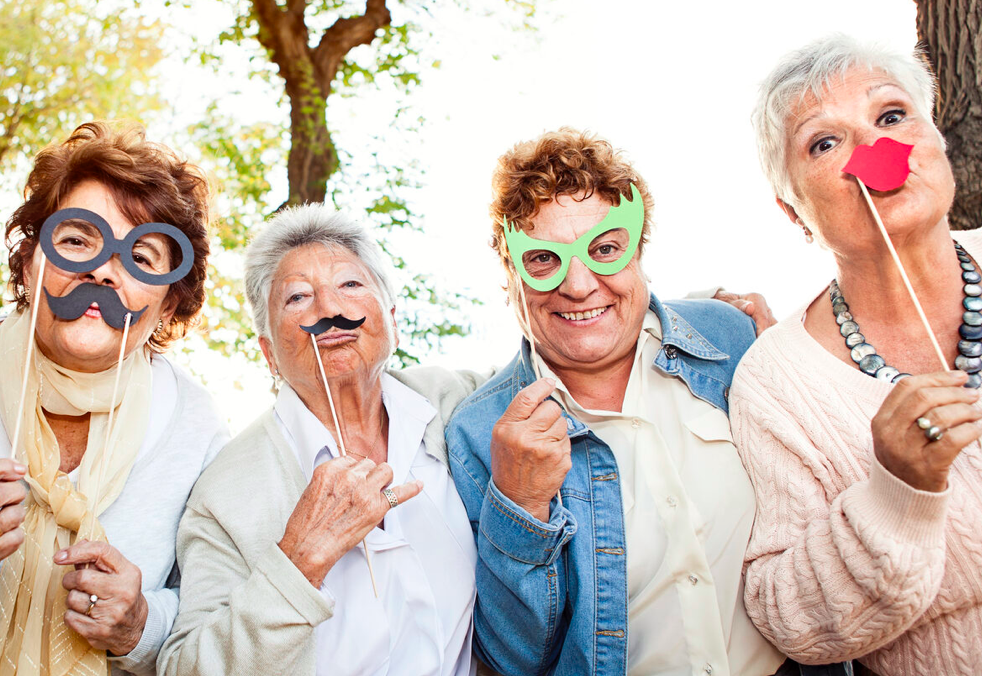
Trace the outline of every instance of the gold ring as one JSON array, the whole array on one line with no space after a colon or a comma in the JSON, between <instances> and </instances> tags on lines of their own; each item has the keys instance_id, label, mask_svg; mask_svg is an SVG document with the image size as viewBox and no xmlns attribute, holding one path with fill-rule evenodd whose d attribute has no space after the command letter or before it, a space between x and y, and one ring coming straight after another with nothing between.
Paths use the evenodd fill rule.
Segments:
<instances>
[{"instance_id":1,"label":"gold ring","mask_svg":"<svg viewBox=\"0 0 982 676\"><path fill-rule=\"evenodd\" d=\"M97 603L99 599L97 595L91 594L89 597L89 604L84 614L89 616L92 610Z\"/></svg>"}]
</instances>

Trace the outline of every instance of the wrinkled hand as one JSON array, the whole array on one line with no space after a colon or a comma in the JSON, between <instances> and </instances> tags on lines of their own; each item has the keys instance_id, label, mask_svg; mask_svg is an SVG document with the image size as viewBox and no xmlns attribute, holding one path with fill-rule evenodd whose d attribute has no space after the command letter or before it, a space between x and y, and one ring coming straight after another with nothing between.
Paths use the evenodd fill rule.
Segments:
<instances>
[{"instance_id":1,"label":"wrinkled hand","mask_svg":"<svg viewBox=\"0 0 982 676\"><path fill-rule=\"evenodd\" d=\"M312 478L289 518L284 536L279 543L280 548L314 586L319 588L328 572L342 556L364 539L391 507L388 501L381 492L393 479L392 468L386 463L377 464L367 459L357 460L350 456L333 459L316 467ZM391 487L400 504L418 495L422 488L422 482L415 481Z\"/></svg>"},{"instance_id":2,"label":"wrinkled hand","mask_svg":"<svg viewBox=\"0 0 982 676\"><path fill-rule=\"evenodd\" d=\"M27 468L23 465L16 463L10 459L0 459L0 560L5 559L20 546L24 539L24 534L21 525L25 517L25 509L22 503L27 495L27 490L21 480L25 475Z\"/></svg>"},{"instance_id":3,"label":"wrinkled hand","mask_svg":"<svg viewBox=\"0 0 982 676\"><path fill-rule=\"evenodd\" d=\"M966 373L955 371L921 375L904 379L898 383L884 401L871 423L875 454L883 467L915 489L937 492L945 490L950 466L963 448L982 436L982 409L972 405L979 400L979 390L962 387L967 379ZM930 441L916 423L919 417L925 417L945 433L939 441Z\"/></svg>"},{"instance_id":4,"label":"wrinkled hand","mask_svg":"<svg viewBox=\"0 0 982 676\"><path fill-rule=\"evenodd\" d=\"M54 561L61 565L74 565L75 569L65 574L62 584L69 591L64 619L66 625L84 638L94 648L107 651L115 655L126 655L137 646L142 636L148 615L148 606L141 589L142 574L139 568L130 562L116 549L107 543L82 541L55 554ZM91 594L97 595L98 600L87 616Z\"/></svg>"},{"instance_id":5,"label":"wrinkled hand","mask_svg":"<svg viewBox=\"0 0 982 676\"><path fill-rule=\"evenodd\" d=\"M538 380L519 392L493 428L491 446L491 468L495 485L506 496L541 521L549 522L550 504L562 485L571 467L571 447L567 432L567 426L560 407L555 401L545 401L555 389L555 382L548 378Z\"/></svg>"},{"instance_id":6,"label":"wrinkled hand","mask_svg":"<svg viewBox=\"0 0 982 676\"><path fill-rule=\"evenodd\" d=\"M756 333L759 337L762 332L777 323L764 297L759 293L736 294L720 289L713 298L727 303L739 309L752 318L756 325Z\"/></svg>"}]
</instances>

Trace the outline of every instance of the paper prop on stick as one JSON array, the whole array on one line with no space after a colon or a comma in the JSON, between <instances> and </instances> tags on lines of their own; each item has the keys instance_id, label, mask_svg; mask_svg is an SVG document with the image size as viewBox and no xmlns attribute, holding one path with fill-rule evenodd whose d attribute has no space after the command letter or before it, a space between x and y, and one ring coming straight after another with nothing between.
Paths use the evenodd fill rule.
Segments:
<instances>
[{"instance_id":1,"label":"paper prop on stick","mask_svg":"<svg viewBox=\"0 0 982 676\"><path fill-rule=\"evenodd\" d=\"M352 330L358 328L365 322L366 318L364 317L358 320L351 320L346 318L341 315L336 315L328 319L327 317L321 319L312 326L299 326L302 330L315 336L324 333L332 328L336 327L342 330Z\"/></svg>"},{"instance_id":2,"label":"paper prop on stick","mask_svg":"<svg viewBox=\"0 0 982 676\"><path fill-rule=\"evenodd\" d=\"M878 191L890 191L901 187L905 182L910 172L908 161L913 146L901 143L887 137L881 137L871 146L857 145L849 161L842 171L859 179L869 188Z\"/></svg>"},{"instance_id":3,"label":"paper prop on stick","mask_svg":"<svg viewBox=\"0 0 982 676\"><path fill-rule=\"evenodd\" d=\"M914 146L901 143L887 137L881 137L871 146L857 145L850 159L842 171L856 178L858 184L918 314L942 366L945 371L950 370L946 359L900 259L868 191L867 186L879 192L893 191L899 188L905 183L910 172L908 160Z\"/></svg>"},{"instance_id":4,"label":"paper prop on stick","mask_svg":"<svg viewBox=\"0 0 982 676\"><path fill-rule=\"evenodd\" d=\"M311 326L300 325L301 329L309 334L321 377L327 396L329 405L337 434L339 452L341 457L345 457L347 454L336 409L330 387L326 375L317 342L317 335L325 332L336 325L343 330L352 330L362 325L365 321L365 317L359 320L349 320L340 315L330 318L323 318ZM379 597L375 578L368 547L364 538L362 541L371 582L375 598Z\"/></svg>"},{"instance_id":5,"label":"paper prop on stick","mask_svg":"<svg viewBox=\"0 0 982 676\"><path fill-rule=\"evenodd\" d=\"M545 292L555 289L565 280L572 257L576 257L593 272L603 275L611 275L621 271L632 259L640 241L644 220L644 210L643 201L637 187L631 184L632 197L629 202L622 196L620 205L611 207L606 217L586 233L571 243L565 243L534 239L521 230L511 227L505 218L503 223L506 245L517 270L524 281L536 291Z\"/></svg>"},{"instance_id":6,"label":"paper prop on stick","mask_svg":"<svg viewBox=\"0 0 982 676\"><path fill-rule=\"evenodd\" d=\"M91 272L107 262L114 254L119 255L123 267L132 277L145 284L159 286L172 284L183 278L192 269L194 256L192 246L187 236L172 224L146 223L133 228L122 240L117 239L107 221L93 211L77 208L67 208L56 212L47 218L40 231L40 244L43 252L54 266L71 273ZM86 283L76 287L67 296L57 297L44 289L51 311L59 318L71 321L80 318L95 302L104 321L115 329L123 330L125 315L131 315L131 324L137 323L145 309L130 309L124 305L115 290L106 286ZM173 270L168 262L173 247L169 246L168 237L181 251L181 261ZM144 236L158 233L162 238L151 239Z\"/></svg>"}]
</instances>

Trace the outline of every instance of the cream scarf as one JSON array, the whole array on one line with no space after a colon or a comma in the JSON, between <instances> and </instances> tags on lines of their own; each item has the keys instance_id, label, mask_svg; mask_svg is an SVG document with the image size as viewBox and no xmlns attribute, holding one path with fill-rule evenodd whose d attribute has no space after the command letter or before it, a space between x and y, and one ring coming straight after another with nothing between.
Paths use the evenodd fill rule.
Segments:
<instances>
[{"instance_id":1,"label":"cream scarf","mask_svg":"<svg viewBox=\"0 0 982 676\"><path fill-rule=\"evenodd\" d=\"M68 371L43 356L35 345L28 380L19 449L13 449L15 459L28 466L29 496L25 502L24 545L0 564L0 676L27 675L58 676L105 676L109 670L105 651L95 649L63 623L67 593L60 582L69 568L53 564L54 553L81 538L105 541L106 535L97 517L120 495L147 429L151 396L151 366L144 349L138 349L124 359L116 412L107 454L106 427L116 368L93 374ZM30 325L30 312L15 312L0 324L0 415L10 436L14 432ZM61 450L41 409L60 415L81 415L91 412L87 444L79 469L77 490L66 473L59 471ZM98 505L89 504L94 490L99 490Z\"/></svg>"}]
</instances>

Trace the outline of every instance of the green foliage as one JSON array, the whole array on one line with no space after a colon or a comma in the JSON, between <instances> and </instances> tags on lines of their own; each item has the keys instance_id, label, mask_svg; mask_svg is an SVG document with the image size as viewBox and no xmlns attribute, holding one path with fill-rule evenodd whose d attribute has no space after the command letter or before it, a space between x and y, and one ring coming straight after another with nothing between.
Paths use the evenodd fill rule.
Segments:
<instances>
[{"instance_id":1,"label":"green foliage","mask_svg":"<svg viewBox=\"0 0 982 676\"><path fill-rule=\"evenodd\" d=\"M162 102L150 86L157 65L164 55L160 45L165 28L160 22L149 21L113 2L87 2L83 0L0 0L0 169L7 171L20 160L30 157L48 143L65 137L80 123L95 118L141 118L149 112L162 109Z\"/></svg>"},{"instance_id":2,"label":"green foliage","mask_svg":"<svg viewBox=\"0 0 982 676\"><path fill-rule=\"evenodd\" d=\"M366 214L378 227L380 245L390 256L403 285L399 303L400 333L409 340L395 355L403 365L418 362L421 354L438 348L443 338L468 334L465 307L477 302L457 291L437 289L432 277L411 270L399 252L399 233L424 231L421 218L413 211L412 194L425 177L412 142L426 121L412 112L411 92L422 83L426 70L441 65L425 48L441 27L433 13L440 5L429 0L389 1L392 23L380 29L372 43L356 47L345 55L327 97L313 82L301 84L301 90L309 93L300 106L308 118L290 132L287 104L272 56L259 45L258 37L263 30L249 0L223 0L236 11L232 25L221 33L216 44L196 54L201 63L221 67L223 60L218 51L234 44L247 52L252 76L279 88L281 117L255 125L224 119L214 107L207 120L191 131L191 136L220 185L223 198L219 238L225 250L241 250L250 232L273 210L271 174L285 174L286 157L292 142L326 143L338 160L328 181L327 196L337 207ZM211 347L224 351L238 350L259 355L247 316L234 298L240 297L234 274L223 271L222 261L216 261L212 274L213 291L206 314ZM340 102L380 94L397 103L390 124L384 133L367 138L348 131L335 114ZM304 15L311 49L318 44L324 31L340 19L365 12L365 0L310 0ZM534 17L535 0L507 0L518 28L529 28ZM500 10L500 3L474 3L458 0L457 5L490 13ZM308 128L311 118L329 122L327 138ZM310 76L304 63L295 63L300 71ZM286 187L292 201L298 187Z\"/></svg>"}]
</instances>

